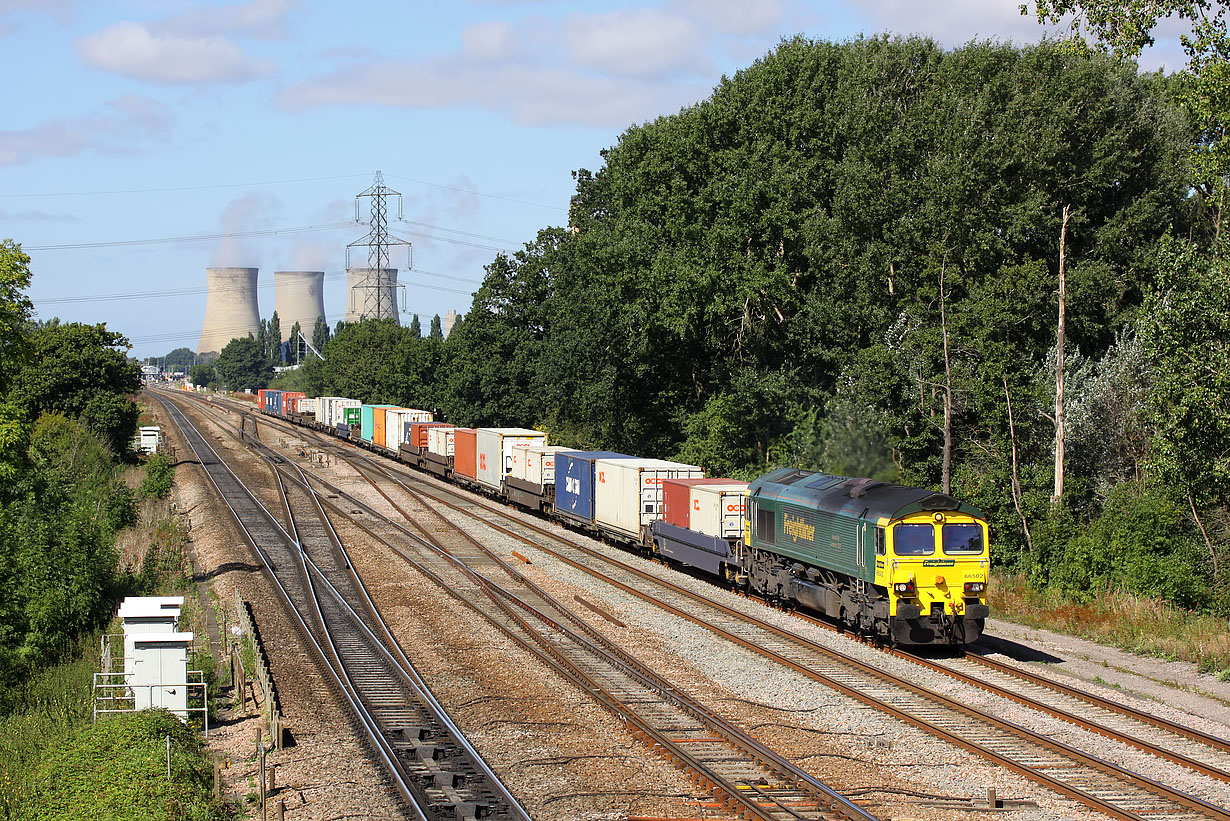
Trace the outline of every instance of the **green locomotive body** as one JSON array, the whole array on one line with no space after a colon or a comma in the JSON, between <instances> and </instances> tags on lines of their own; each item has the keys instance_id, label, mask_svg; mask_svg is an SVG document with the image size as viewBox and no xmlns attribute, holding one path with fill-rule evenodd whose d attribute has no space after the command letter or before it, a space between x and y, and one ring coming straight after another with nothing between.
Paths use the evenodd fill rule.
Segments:
<instances>
[{"instance_id":1,"label":"green locomotive body","mask_svg":"<svg viewBox=\"0 0 1230 821\"><path fill-rule=\"evenodd\" d=\"M759 478L749 488L745 532L728 573L760 594L778 600L793 601L832 616L865 635L902 644L966 644L979 638L989 611L985 600L989 563L986 520L978 510L947 495L926 489L786 468Z\"/></svg>"}]
</instances>

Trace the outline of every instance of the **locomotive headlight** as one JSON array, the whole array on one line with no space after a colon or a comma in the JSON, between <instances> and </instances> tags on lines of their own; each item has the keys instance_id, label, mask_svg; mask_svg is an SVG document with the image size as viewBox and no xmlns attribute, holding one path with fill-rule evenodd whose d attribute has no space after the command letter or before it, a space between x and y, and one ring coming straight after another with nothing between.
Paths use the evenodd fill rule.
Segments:
<instances>
[{"instance_id":1,"label":"locomotive headlight","mask_svg":"<svg viewBox=\"0 0 1230 821\"><path fill-rule=\"evenodd\" d=\"M984 592L986 588L985 582L966 582L964 585L964 592L968 594L972 593L975 594L980 594Z\"/></svg>"},{"instance_id":2,"label":"locomotive headlight","mask_svg":"<svg viewBox=\"0 0 1230 821\"><path fill-rule=\"evenodd\" d=\"M906 596L912 596L915 592L915 586L913 580L907 582L894 584L894 592L899 595Z\"/></svg>"}]
</instances>

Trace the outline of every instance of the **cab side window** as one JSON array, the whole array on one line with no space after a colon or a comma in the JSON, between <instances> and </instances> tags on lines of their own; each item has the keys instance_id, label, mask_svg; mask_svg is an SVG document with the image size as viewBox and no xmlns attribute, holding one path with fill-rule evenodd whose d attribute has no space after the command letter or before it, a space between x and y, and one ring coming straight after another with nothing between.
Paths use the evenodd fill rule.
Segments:
<instances>
[{"instance_id":1,"label":"cab side window","mask_svg":"<svg viewBox=\"0 0 1230 821\"><path fill-rule=\"evenodd\" d=\"M882 556L886 555L886 533L884 528L880 527L876 527L874 536L875 552L876 556Z\"/></svg>"},{"instance_id":2,"label":"cab side window","mask_svg":"<svg viewBox=\"0 0 1230 821\"><path fill-rule=\"evenodd\" d=\"M775 511L771 509L766 509L757 504L755 521L756 529L756 539L763 544L772 545L776 543L776 520Z\"/></svg>"}]
</instances>

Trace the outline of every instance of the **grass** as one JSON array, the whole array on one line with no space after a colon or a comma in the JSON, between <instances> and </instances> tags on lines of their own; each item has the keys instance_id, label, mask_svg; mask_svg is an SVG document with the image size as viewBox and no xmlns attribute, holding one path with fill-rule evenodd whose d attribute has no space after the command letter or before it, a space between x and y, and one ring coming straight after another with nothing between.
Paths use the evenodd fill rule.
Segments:
<instances>
[{"instance_id":1,"label":"grass","mask_svg":"<svg viewBox=\"0 0 1230 821\"><path fill-rule=\"evenodd\" d=\"M1184 610L1160 601L1122 592L1110 592L1087 604L1076 602L1053 592L1035 590L1019 575L995 576L990 587L990 610L995 617L1029 626L1080 637L1147 656L1191 662L1202 672L1214 674L1222 681L1230 680L1230 623L1225 618Z\"/></svg>"}]
</instances>

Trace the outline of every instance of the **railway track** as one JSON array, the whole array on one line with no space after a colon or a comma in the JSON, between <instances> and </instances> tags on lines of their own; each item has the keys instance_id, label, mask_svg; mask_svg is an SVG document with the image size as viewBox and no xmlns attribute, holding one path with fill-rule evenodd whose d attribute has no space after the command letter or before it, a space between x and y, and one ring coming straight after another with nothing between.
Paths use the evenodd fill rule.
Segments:
<instances>
[{"instance_id":1,"label":"railway track","mask_svg":"<svg viewBox=\"0 0 1230 821\"><path fill-rule=\"evenodd\" d=\"M278 473L278 486L291 529L290 533L226 464L174 401L159 397L265 565L270 578L319 661L413 817L429 821L481 817L525 821L530 818L451 721L404 656L392 646L388 632L349 567L344 550L313 491L307 486L285 481L286 461L254 441L241 427L240 436L263 453Z\"/></svg>"},{"instance_id":2,"label":"railway track","mask_svg":"<svg viewBox=\"0 0 1230 821\"><path fill-rule=\"evenodd\" d=\"M415 483L417 491L430 495L434 501L479 519L509 535L671 611L722 636L971 751L1014 770L1084 804L1118 818L1230 818L1226 809L1010 722L1000 720L902 680L895 681L881 671L835 655L826 648L736 611L728 612L708 600L546 530L514 518L509 528L495 520L510 521L505 512L453 490L422 481L418 476L341 447L337 452L351 459L359 458L390 481ZM1139 729L1109 721L1097 731L1226 781L1217 747L1180 752L1137 738ZM1057 706L1046 710L1080 726L1095 724ZM662 588L683 600L681 605L663 605ZM544 536L564 549L545 548L540 542ZM993 687L984 675L978 685L986 689ZM620 580L612 579L611 567L619 570ZM458 503L445 501L442 495L464 500ZM534 534L530 538L516 531L524 529ZM1214 761L1205 764L1197 756ZM1017 703L1027 703L1017 694Z\"/></svg>"},{"instance_id":3,"label":"railway track","mask_svg":"<svg viewBox=\"0 0 1230 821\"><path fill-rule=\"evenodd\" d=\"M827 649L742 613L727 612L700 596L645 573L582 544L517 518L448 486L426 481L386 460L377 460L329 438L329 448L349 460L358 460L390 481L405 485L431 497L433 501L480 520L499 531L675 613L724 637L985 757L1115 818L1230 818L1225 809L1018 726L985 715L906 682L892 682L879 670L852 662L834 667ZM979 662L971 659L948 664L910 658L1023 704L1189 767L1212 778L1226 781L1226 742L1082 692L1038 678L1022 683L1028 675L996 681L985 670L959 669ZM762 636L746 635L747 627L720 622L732 617L762 632ZM1153 729L1170 735L1160 743L1142 739ZM1018 669L1004 665L998 677L1016 676ZM662 590L679 599L679 604L663 604ZM302 437L307 431L286 425ZM542 545L544 537L556 548Z\"/></svg>"},{"instance_id":4,"label":"railway track","mask_svg":"<svg viewBox=\"0 0 1230 821\"><path fill-rule=\"evenodd\" d=\"M323 505L389 548L451 595L477 611L519 645L534 654L621 719L631 732L666 760L689 773L693 780L730 810L745 818L784 821L791 819L843 819L847 821L874 821L874 817L676 688L633 657L627 654L485 547L424 504L424 510L446 527L406 526L381 514L378 510L323 479L301 474L302 486L318 485L328 498ZM419 518L385 495L409 524ZM352 510L362 510L363 522L350 515Z\"/></svg>"}]
</instances>

